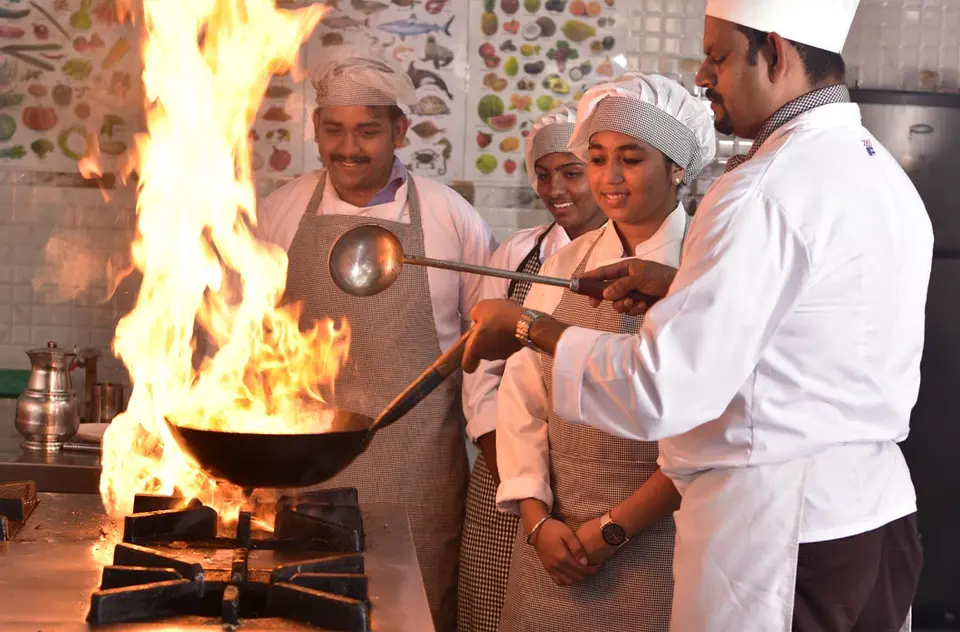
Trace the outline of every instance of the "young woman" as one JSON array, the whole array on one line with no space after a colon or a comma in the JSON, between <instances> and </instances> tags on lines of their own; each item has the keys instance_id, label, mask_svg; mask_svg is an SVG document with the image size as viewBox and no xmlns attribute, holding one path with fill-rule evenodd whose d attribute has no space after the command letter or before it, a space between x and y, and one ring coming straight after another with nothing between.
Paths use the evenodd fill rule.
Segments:
<instances>
[{"instance_id":1,"label":"young woman","mask_svg":"<svg viewBox=\"0 0 960 632\"><path fill-rule=\"evenodd\" d=\"M666 632L669 623L673 584L671 567L674 536L672 514L680 499L671 482L657 469L657 443L626 440L559 418L552 410L552 358L527 347L507 361L498 398L497 447L501 478L497 501L501 509L521 516L522 525L517 531L499 630L506 632L606 629ZM542 274L568 277L624 257L636 257L678 267L688 217L677 196L680 186L693 180L715 154L715 137L708 109L678 84L665 78L630 73L613 82L594 86L583 96L569 149L586 161L590 189L610 222L574 240L545 263ZM608 302L593 309L590 299L559 288L536 286L530 291L524 306L571 324L612 332L636 332L641 319L616 313Z\"/></svg>"},{"instance_id":2,"label":"young woman","mask_svg":"<svg viewBox=\"0 0 960 632\"><path fill-rule=\"evenodd\" d=\"M495 494L499 481L495 448L496 399L504 362L486 362L474 373L465 377L464 403L468 433L480 449L469 484L461 553L458 615L460 632L496 632L498 624L518 521L516 516L498 512L495 506ZM514 234L492 255L491 266L537 274L545 259L572 240L602 225L606 219L590 192L584 161L566 150L576 120L576 104L559 107L537 121L526 139L526 168L531 184L555 220L550 224L520 231ZM485 277L480 298L511 298L522 304L531 284Z\"/></svg>"}]
</instances>

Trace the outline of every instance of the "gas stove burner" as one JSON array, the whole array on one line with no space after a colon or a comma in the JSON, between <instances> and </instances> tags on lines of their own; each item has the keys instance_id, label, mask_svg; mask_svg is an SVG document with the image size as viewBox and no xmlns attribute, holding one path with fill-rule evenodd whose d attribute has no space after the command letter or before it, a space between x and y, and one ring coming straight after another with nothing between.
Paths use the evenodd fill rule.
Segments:
<instances>
[{"instance_id":1,"label":"gas stove burner","mask_svg":"<svg viewBox=\"0 0 960 632\"><path fill-rule=\"evenodd\" d=\"M0 484L0 542L13 539L25 523L39 502L37 498L36 486L33 481Z\"/></svg>"},{"instance_id":2,"label":"gas stove burner","mask_svg":"<svg viewBox=\"0 0 960 632\"><path fill-rule=\"evenodd\" d=\"M137 496L133 515L125 518L123 543L116 546L112 566L104 567L100 589L92 595L88 621L95 625L160 619L184 615L219 617L224 625L237 626L241 619L272 617L296 620L334 632L367 632L370 624L367 578L364 573L362 520L355 489L313 491L278 499L274 534L253 530L253 512L240 512L235 537L218 537L218 515L214 510L195 501L183 506L182 499L158 496Z\"/></svg>"}]
</instances>

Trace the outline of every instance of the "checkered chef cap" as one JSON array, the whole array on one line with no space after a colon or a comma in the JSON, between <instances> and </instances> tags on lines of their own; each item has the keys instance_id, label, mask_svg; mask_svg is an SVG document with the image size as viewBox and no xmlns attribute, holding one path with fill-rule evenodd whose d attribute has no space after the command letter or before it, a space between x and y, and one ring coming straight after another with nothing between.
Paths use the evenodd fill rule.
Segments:
<instances>
[{"instance_id":1,"label":"checkered chef cap","mask_svg":"<svg viewBox=\"0 0 960 632\"><path fill-rule=\"evenodd\" d=\"M535 164L540 158L551 153L568 152L567 146L574 129L577 113L577 106L575 102L569 102L555 108L537 120L525 140L525 159L527 174L532 186L536 189L536 181Z\"/></svg>"},{"instance_id":2,"label":"checkered chef cap","mask_svg":"<svg viewBox=\"0 0 960 632\"><path fill-rule=\"evenodd\" d=\"M312 83L316 92L316 103L318 107L343 106L411 105L417 102L416 91L409 76L404 72L395 68L386 61L370 53L342 47L328 47L323 51L327 54L314 69L312 75Z\"/></svg>"},{"instance_id":3,"label":"checkered chef cap","mask_svg":"<svg viewBox=\"0 0 960 632\"><path fill-rule=\"evenodd\" d=\"M656 148L678 165L685 169L684 185L692 182L713 159L716 152L716 139L711 114L705 103L693 96L679 83L659 75L649 75L634 72L621 75L618 79L597 85L587 90L579 102L576 125L567 149L587 161L589 141L593 134L602 131L616 131L645 142Z\"/></svg>"}]
</instances>

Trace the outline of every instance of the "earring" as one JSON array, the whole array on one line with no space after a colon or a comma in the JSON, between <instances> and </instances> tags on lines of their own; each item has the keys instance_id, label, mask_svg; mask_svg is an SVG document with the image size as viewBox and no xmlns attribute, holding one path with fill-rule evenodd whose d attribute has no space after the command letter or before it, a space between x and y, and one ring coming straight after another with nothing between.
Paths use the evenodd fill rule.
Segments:
<instances>
[{"instance_id":1,"label":"earring","mask_svg":"<svg viewBox=\"0 0 960 632\"><path fill-rule=\"evenodd\" d=\"M681 182L681 178L678 178L674 179L674 184L679 185Z\"/></svg>"}]
</instances>

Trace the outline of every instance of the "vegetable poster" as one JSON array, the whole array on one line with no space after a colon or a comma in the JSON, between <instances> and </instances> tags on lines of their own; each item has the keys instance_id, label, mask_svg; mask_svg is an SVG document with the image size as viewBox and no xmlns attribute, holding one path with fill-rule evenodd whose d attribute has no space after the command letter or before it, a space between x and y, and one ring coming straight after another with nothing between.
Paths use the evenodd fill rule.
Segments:
<instances>
[{"instance_id":1,"label":"vegetable poster","mask_svg":"<svg viewBox=\"0 0 960 632\"><path fill-rule=\"evenodd\" d=\"M466 0L326 0L331 9L323 18L307 43L306 65L309 69L326 50L346 44L364 47L378 54L399 69L405 70L416 88L419 101L409 109L410 129L397 155L412 174L447 181L461 177L466 99L467 14L463 9ZM313 138L314 131L310 118L315 100L314 88L306 81L305 94L306 121L303 139L306 171L322 167Z\"/></svg>"},{"instance_id":2,"label":"vegetable poster","mask_svg":"<svg viewBox=\"0 0 960 632\"><path fill-rule=\"evenodd\" d=\"M0 5L0 166L57 171L76 172L78 160L87 154L94 142L98 143L104 168L109 171L117 158L125 153L140 122L139 46L135 27L119 24L113 0L24 0Z\"/></svg>"},{"instance_id":3,"label":"vegetable poster","mask_svg":"<svg viewBox=\"0 0 960 632\"><path fill-rule=\"evenodd\" d=\"M537 118L563 102L576 101L588 87L622 74L624 59L621 53L626 47L627 24L624 0L469 0L471 5L469 65L470 89L466 115L468 134L464 171L468 180L514 184L527 182L523 157L525 139Z\"/></svg>"}]
</instances>

